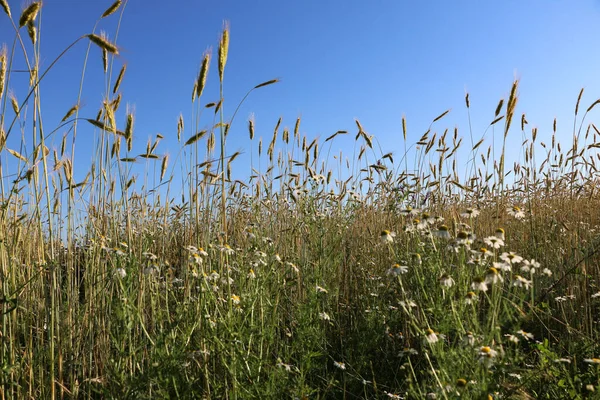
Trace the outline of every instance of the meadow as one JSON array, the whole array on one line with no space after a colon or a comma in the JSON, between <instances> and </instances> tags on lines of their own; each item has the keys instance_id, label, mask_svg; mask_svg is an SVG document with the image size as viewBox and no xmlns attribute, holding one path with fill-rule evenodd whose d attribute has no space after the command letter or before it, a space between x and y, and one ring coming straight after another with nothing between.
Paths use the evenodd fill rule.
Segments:
<instances>
[{"instance_id":1,"label":"meadow","mask_svg":"<svg viewBox=\"0 0 600 400\"><path fill-rule=\"evenodd\" d=\"M41 71L38 22L41 1L31 2L20 14L5 0L0 0L2 23L13 23L15 38L0 49L0 399L182 398L221 399L281 398L304 399L573 399L594 398L600 390L599 286L600 205L597 165L600 130L585 118L600 101L582 105L583 89L574 103L572 143L560 144L556 130L541 137L522 114L516 115L520 83L514 80L507 97L499 102L487 132L462 132L444 127L444 112L414 144L409 144L406 120L402 120L404 152L387 152L357 119L355 132L339 131L321 140L302 136L300 117L291 130L276 122L270 142L255 138L254 121L240 121L253 141L251 175L243 180L231 178L239 152L229 153L227 143L237 104L223 102L223 83L229 47L229 28L225 24L215 54L204 53L190 100L196 112L174 126L180 145L175 162L159 151L160 135L149 141L142 155L132 151L135 139L135 113L124 109L120 84L128 75L118 59L119 46L98 32L86 33L72 44L88 45L88 55L101 51L107 86L102 108L92 117L83 112L76 97L57 127L44 127L39 85L56 63ZM88 165L75 164L76 138L79 131L94 132L94 157ZM30 88L20 94L9 90L16 53L26 62ZM220 101L206 104L201 100L207 79L219 79ZM354 155L330 154L334 141L354 141ZM123 4L117 0L98 18L122 18ZM493 152L488 139L492 130L504 140ZM280 83L275 79L257 85L248 93ZM515 144L520 158L509 165L506 159L515 155ZM141 160L144 174L134 172ZM471 112L468 94L464 108Z\"/></svg>"}]
</instances>

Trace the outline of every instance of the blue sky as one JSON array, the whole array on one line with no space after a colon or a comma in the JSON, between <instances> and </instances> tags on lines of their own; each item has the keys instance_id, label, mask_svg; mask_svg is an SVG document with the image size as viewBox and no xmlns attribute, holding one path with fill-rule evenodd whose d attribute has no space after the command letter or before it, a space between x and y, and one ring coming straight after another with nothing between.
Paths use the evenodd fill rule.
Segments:
<instances>
[{"instance_id":1,"label":"blue sky","mask_svg":"<svg viewBox=\"0 0 600 400\"><path fill-rule=\"evenodd\" d=\"M254 112L257 132L268 143L279 116L283 118L282 126L293 128L297 116L302 116L301 133L323 139L340 129L356 133L354 118L358 118L368 133L375 135L384 152L403 155L401 116L406 115L410 144L418 140L433 118L449 108L453 111L433 128L438 132L458 126L460 135L469 143L467 112L464 105L465 90L470 94L474 138L478 140L492 120L498 99L507 98L513 78L520 78L518 116L525 112L531 127L538 127L541 140L550 140L553 117L557 117L560 136L566 144L572 135L573 111L580 88L585 87L581 108L585 108L600 96L598 41L600 37L600 2L594 0L570 1L543 0L490 2L484 1L308 1L177 1L131 0L126 7L117 42L121 50L115 63L116 73L123 62L128 68L121 89L125 101L136 107L135 152L144 152L147 139L159 133L166 137L156 152L176 155L180 146L176 143L176 121L181 112L186 119L185 139L191 135L191 92L204 51L212 46L213 61L202 103L219 100L216 52L224 19L231 24L231 44L225 75L225 113L229 117L248 88L275 77L282 82L254 92L242 107L229 135L228 149L246 151L233 167L245 173L249 146L246 119ZM45 0L41 17L42 66L48 66L58 53L79 36L91 32L97 19L112 1ZM76 100L87 42L82 41L60 61L42 85L42 104L46 130L52 129ZM100 50L93 48L88 63L80 116L94 118L102 102L104 80L101 70ZM80 161L90 163L93 129L82 125L77 137ZM14 32L4 13L0 17L0 41L11 47ZM26 76L14 76L10 87L19 99L24 99ZM354 134L334 142L332 153L342 150L351 155ZM98 24L114 40L118 15L113 15ZM522 135L516 127L508 141L513 149L519 149ZM22 2L8 0L17 19ZM206 112L200 128L208 128L212 121ZM19 137L15 133L8 145L14 148ZM24 68L20 57L15 59L15 68ZM597 109L589 115L588 123L597 117Z\"/></svg>"}]
</instances>

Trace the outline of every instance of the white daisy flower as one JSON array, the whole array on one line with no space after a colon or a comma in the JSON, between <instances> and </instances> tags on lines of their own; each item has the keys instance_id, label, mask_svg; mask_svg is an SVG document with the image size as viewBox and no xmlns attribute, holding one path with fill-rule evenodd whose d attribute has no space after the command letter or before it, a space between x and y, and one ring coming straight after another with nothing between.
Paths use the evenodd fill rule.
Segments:
<instances>
[{"instance_id":1,"label":"white daisy flower","mask_svg":"<svg viewBox=\"0 0 600 400\"><path fill-rule=\"evenodd\" d=\"M430 343L431 344L438 342L439 340L438 334L437 334L430 328L429 327L426 331L425 338L426 342Z\"/></svg>"},{"instance_id":2,"label":"white daisy flower","mask_svg":"<svg viewBox=\"0 0 600 400\"><path fill-rule=\"evenodd\" d=\"M521 220L525 218L525 214L523 210L518 206L515 205L506 209L508 214L516 219Z\"/></svg>"},{"instance_id":3,"label":"white daisy flower","mask_svg":"<svg viewBox=\"0 0 600 400\"><path fill-rule=\"evenodd\" d=\"M330 321L331 319L331 317L325 312L320 312L319 314L319 318L322 320L326 321Z\"/></svg>"},{"instance_id":4,"label":"white daisy flower","mask_svg":"<svg viewBox=\"0 0 600 400\"><path fill-rule=\"evenodd\" d=\"M504 241L496 236L490 236L483 239L485 244L491 248L495 249L499 249L500 247L504 246Z\"/></svg>"},{"instance_id":5,"label":"white daisy flower","mask_svg":"<svg viewBox=\"0 0 600 400\"><path fill-rule=\"evenodd\" d=\"M488 287L485 280L483 278L477 277L472 281L471 288L475 291L482 291L484 292L488 290Z\"/></svg>"},{"instance_id":6,"label":"white daisy flower","mask_svg":"<svg viewBox=\"0 0 600 400\"><path fill-rule=\"evenodd\" d=\"M448 274L444 273L439 279L440 284L445 287L452 287L455 283L455 282Z\"/></svg>"},{"instance_id":7,"label":"white daisy flower","mask_svg":"<svg viewBox=\"0 0 600 400\"><path fill-rule=\"evenodd\" d=\"M532 333L526 332L522 330L517 331L517 335L518 334L524 338L525 340L529 341L534 339L534 335Z\"/></svg>"},{"instance_id":8,"label":"white daisy flower","mask_svg":"<svg viewBox=\"0 0 600 400\"><path fill-rule=\"evenodd\" d=\"M450 239L451 237L448 227L445 225L440 225L437 230L433 232L433 235L439 238L444 239Z\"/></svg>"},{"instance_id":9,"label":"white daisy flower","mask_svg":"<svg viewBox=\"0 0 600 400\"><path fill-rule=\"evenodd\" d=\"M396 235L395 233L388 230L383 230L380 234L380 239L382 243L387 244L392 243L394 242L394 238Z\"/></svg>"},{"instance_id":10,"label":"white daisy flower","mask_svg":"<svg viewBox=\"0 0 600 400\"><path fill-rule=\"evenodd\" d=\"M513 252L504 252L504 253L500 255L500 259L503 261L512 265L523 261L522 257Z\"/></svg>"},{"instance_id":11,"label":"white daisy flower","mask_svg":"<svg viewBox=\"0 0 600 400\"><path fill-rule=\"evenodd\" d=\"M515 275L513 279L513 286L517 287L521 287L525 289L529 289L532 285L532 281L524 278L520 275Z\"/></svg>"},{"instance_id":12,"label":"white daisy flower","mask_svg":"<svg viewBox=\"0 0 600 400\"><path fill-rule=\"evenodd\" d=\"M479 210L478 210L474 208L467 208L464 212L459 215L463 218L475 218L480 214Z\"/></svg>"},{"instance_id":13,"label":"white daisy flower","mask_svg":"<svg viewBox=\"0 0 600 400\"><path fill-rule=\"evenodd\" d=\"M505 239L505 232L503 228L497 228L495 231L494 235L498 238L502 240L503 242Z\"/></svg>"},{"instance_id":14,"label":"white daisy flower","mask_svg":"<svg viewBox=\"0 0 600 400\"><path fill-rule=\"evenodd\" d=\"M476 293L472 291L469 291L465 296L465 303L468 305L474 304L477 300L478 302L478 297Z\"/></svg>"},{"instance_id":15,"label":"white daisy flower","mask_svg":"<svg viewBox=\"0 0 600 400\"><path fill-rule=\"evenodd\" d=\"M503 282L503 279L496 268L492 267L490 267L487 272L485 276L485 283L490 284L494 284Z\"/></svg>"},{"instance_id":16,"label":"white daisy flower","mask_svg":"<svg viewBox=\"0 0 600 400\"><path fill-rule=\"evenodd\" d=\"M494 363L494 359L497 357L498 353L490 347L488 346L482 346L479 351L479 362L489 368Z\"/></svg>"},{"instance_id":17,"label":"white daisy flower","mask_svg":"<svg viewBox=\"0 0 600 400\"><path fill-rule=\"evenodd\" d=\"M346 367L345 363L341 362L334 361L334 366L339 369L344 370L346 369Z\"/></svg>"},{"instance_id":18,"label":"white daisy flower","mask_svg":"<svg viewBox=\"0 0 600 400\"><path fill-rule=\"evenodd\" d=\"M387 275L396 276L400 276L398 275L404 274L408 272L408 267L406 266L402 266L398 264L394 264L391 268L387 270Z\"/></svg>"}]
</instances>

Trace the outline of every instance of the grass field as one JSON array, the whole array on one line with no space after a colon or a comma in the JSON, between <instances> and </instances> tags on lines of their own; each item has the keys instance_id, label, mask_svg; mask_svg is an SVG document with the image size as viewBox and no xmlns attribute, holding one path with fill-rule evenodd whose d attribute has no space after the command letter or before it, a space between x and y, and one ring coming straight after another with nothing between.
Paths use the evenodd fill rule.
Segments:
<instances>
[{"instance_id":1,"label":"grass field","mask_svg":"<svg viewBox=\"0 0 600 400\"><path fill-rule=\"evenodd\" d=\"M81 37L90 51L103 50L107 88L102 109L93 117L80 115L78 105L66 111L60 127L41 128L43 106L38 92L46 71L38 71L40 58L36 20L41 2L31 2L19 16L2 0L2 22L15 24L15 41L0 50L0 283L0 399L87 398L175 398L238 399L261 398L558 399L594 398L600 390L599 289L600 202L597 166L600 131L585 117L599 102L584 107L577 98L572 143L560 145L555 133L542 139L527 123L526 115L515 115L519 81L514 82L508 97L499 103L489 128L505 139L495 160L485 133L461 135L443 127L444 112L414 146L404 148L404 154L386 153L356 120L356 132L340 132L320 141L300 135L300 118L292 131L276 126L270 143L255 140L253 121L247 122L253 160L267 161L246 180L230 180L236 154L227 153L227 132L232 121L225 118L222 89L230 32L225 25L216 55L206 53L191 98L197 112L189 118L199 122L202 110L216 114L219 123L194 135L182 116L177 127L180 149L175 163L157 152L160 136L149 142L145 154L133 155L134 113L123 109L119 87L126 74L118 65L119 46L95 32ZM88 166L74 165L76 136L79 129L95 130L95 156ZM9 92L12 58L21 51L31 73L28 93ZM221 102L205 105L200 101L207 79L214 77L221 83ZM346 163L343 156L329 154L330 144L338 140L355 141L356 151ZM509 167L507 139L522 145L521 156ZM142 186L135 181L134 160L149 161ZM101 18L120 18L121 2L117 0ZM9 148L9 136L22 136L21 148ZM75 180L74 169L88 171L84 180ZM275 80L256 85L254 91L279 82ZM160 182L161 190L155 192L148 182Z\"/></svg>"}]
</instances>

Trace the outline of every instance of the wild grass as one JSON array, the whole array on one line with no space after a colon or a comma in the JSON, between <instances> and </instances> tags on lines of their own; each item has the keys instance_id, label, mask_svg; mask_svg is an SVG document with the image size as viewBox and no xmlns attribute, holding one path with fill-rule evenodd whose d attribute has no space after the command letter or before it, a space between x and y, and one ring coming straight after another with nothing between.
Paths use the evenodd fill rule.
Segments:
<instances>
[{"instance_id":1,"label":"wild grass","mask_svg":"<svg viewBox=\"0 0 600 400\"><path fill-rule=\"evenodd\" d=\"M62 54L45 71L39 71L39 36L40 2L32 2L19 16L2 0L3 19L12 23L16 37L0 51L0 186L1 193L0 222L0 398L349 398L575 399L592 397L599 389L599 263L598 128L585 120L598 101L580 113L583 90L576 101L571 145L560 145L556 126L545 144L523 116L515 115L519 81L513 82L507 102L500 101L488 131L480 135L468 129L468 146L457 130L443 129L443 112L412 147L408 141L406 118L402 119L404 155L383 151L357 119L352 157L331 153L333 141L353 139L341 130L321 141L301 135L299 118L291 131L278 120L266 152L249 119L251 175L242 181L231 178L238 153L227 154L226 140L238 109L228 118L223 98L230 28L225 24L218 49L220 101L203 105L201 98L211 63L211 51L204 53L192 96L194 114L179 117L176 129L180 148L174 157L159 153L162 134L148 141L144 152L138 155L132 108L123 109L120 83L127 77L118 55L118 41L95 31L102 18L121 18L126 3L114 2L102 15L92 32L79 37L65 52L87 38L90 63L102 51L106 88L100 111L81 108L86 66L82 72L80 94L57 127L45 128L39 85ZM94 132L94 156L89 166L75 159L78 131ZM25 69L30 73L29 89L18 94L10 91L14 70ZM496 128L503 136L498 160L488 133ZM519 157L509 152L507 140L523 146ZM144 174L135 174L135 161L146 160ZM256 85L250 92L278 82L272 80ZM508 156L516 160L512 169L506 165ZM20 28L28 25L29 43Z\"/></svg>"}]
</instances>

